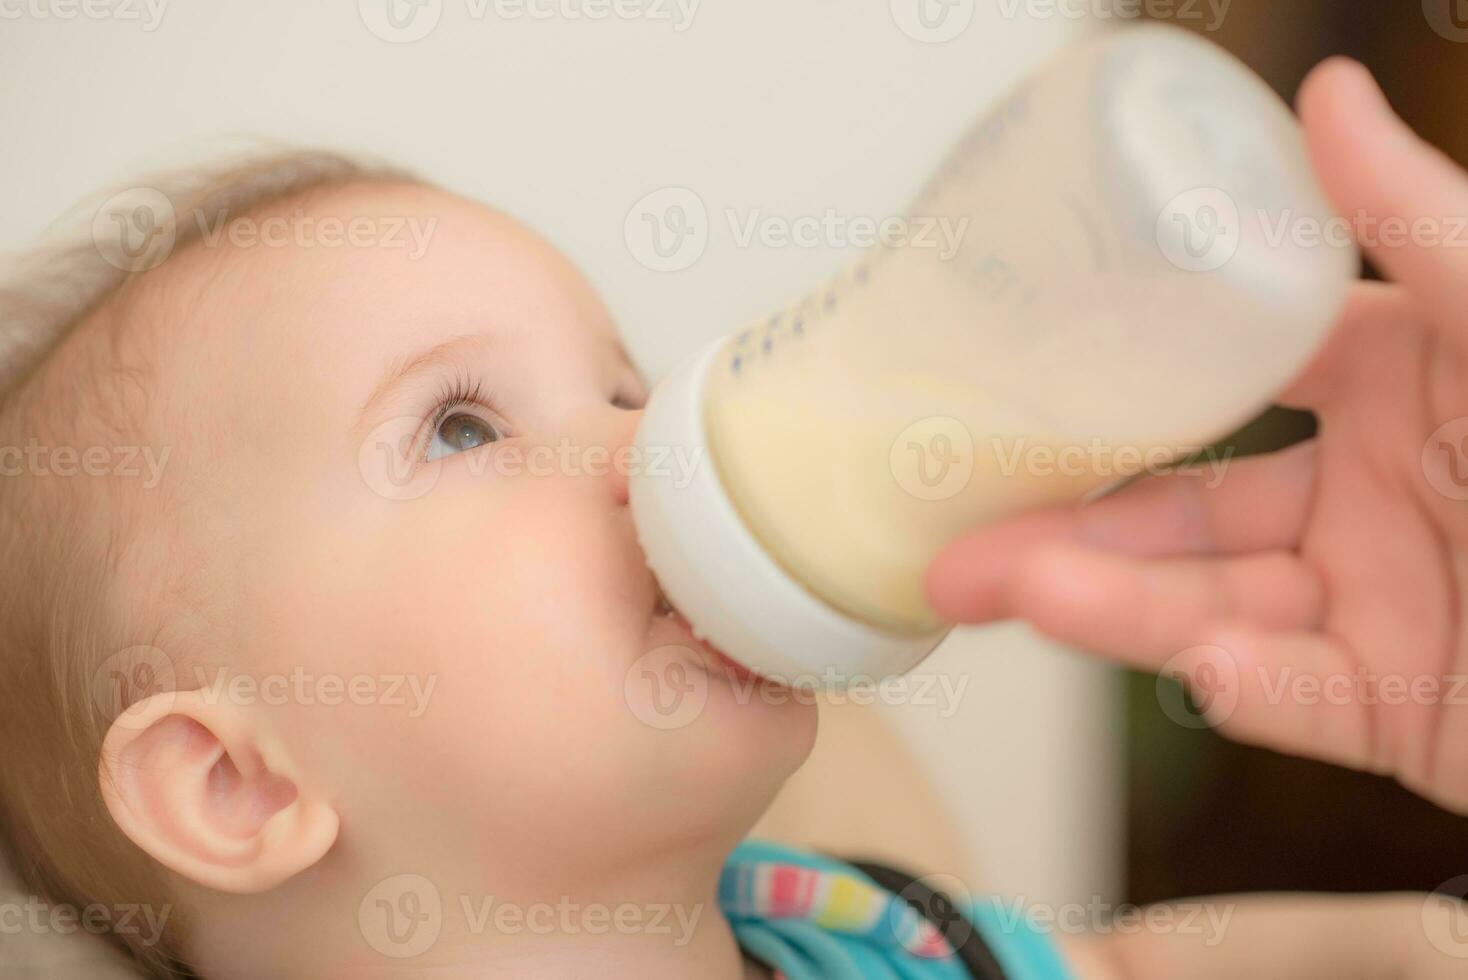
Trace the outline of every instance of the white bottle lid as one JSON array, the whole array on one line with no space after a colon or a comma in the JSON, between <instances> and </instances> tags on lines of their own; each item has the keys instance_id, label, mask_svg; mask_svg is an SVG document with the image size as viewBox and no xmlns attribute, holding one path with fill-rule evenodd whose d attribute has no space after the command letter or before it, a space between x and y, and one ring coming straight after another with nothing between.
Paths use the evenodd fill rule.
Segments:
<instances>
[{"instance_id":1,"label":"white bottle lid","mask_svg":"<svg viewBox=\"0 0 1468 980\"><path fill-rule=\"evenodd\" d=\"M645 557L671 603L691 624L695 634L756 673L788 685L836 690L851 683L871 683L908 671L924 659L947 633L905 634L889 631L846 614L812 593L772 558L745 524L727 493L706 438L704 403L706 380L724 342L721 338L681 364L654 389L635 437L639 460L645 463L629 476L630 503ZM670 452L685 453L694 461L686 486L653 462Z\"/></svg>"}]
</instances>

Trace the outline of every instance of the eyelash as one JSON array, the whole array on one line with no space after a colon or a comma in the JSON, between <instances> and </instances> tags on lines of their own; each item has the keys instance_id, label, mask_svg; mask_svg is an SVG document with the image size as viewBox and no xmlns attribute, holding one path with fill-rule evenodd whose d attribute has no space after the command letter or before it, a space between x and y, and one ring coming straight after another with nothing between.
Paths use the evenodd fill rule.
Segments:
<instances>
[{"instance_id":1,"label":"eyelash","mask_svg":"<svg viewBox=\"0 0 1468 980\"><path fill-rule=\"evenodd\" d=\"M497 431L502 439L508 437L507 426L500 420L498 411L494 407L492 393L486 389L481 380L463 372L442 384L434 400L435 407L427 418L426 435L417 454L423 458L428 452L439 426L456 409L472 405L494 416L484 420Z\"/></svg>"},{"instance_id":2,"label":"eyelash","mask_svg":"<svg viewBox=\"0 0 1468 980\"><path fill-rule=\"evenodd\" d=\"M494 405L495 399L492 392L485 387L481 380L464 371L442 383L434 399L434 406L426 421L426 434L417 453L420 458L426 456L439 426L456 409L471 405L495 416L486 420L504 439L509 436L506 425L499 418L500 414ZM644 399L618 391L610 399L615 408L627 410L639 410Z\"/></svg>"}]
</instances>

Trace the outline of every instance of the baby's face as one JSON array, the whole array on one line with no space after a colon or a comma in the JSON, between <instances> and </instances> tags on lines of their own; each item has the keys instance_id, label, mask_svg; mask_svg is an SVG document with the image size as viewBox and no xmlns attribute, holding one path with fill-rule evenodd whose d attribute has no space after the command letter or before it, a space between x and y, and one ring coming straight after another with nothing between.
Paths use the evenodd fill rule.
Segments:
<instances>
[{"instance_id":1,"label":"baby's face","mask_svg":"<svg viewBox=\"0 0 1468 980\"><path fill-rule=\"evenodd\" d=\"M184 323L161 338L153 423L169 434L179 478L178 551L201 563L193 589L212 598L203 642L187 655L204 661L209 682L220 664L275 689L243 706L340 810L342 847L393 855L393 867L481 881L489 867L502 887L557 888L556 877L741 832L808 752L815 730L811 706L747 687L659 607L659 591L640 554L627 500L628 449L645 394L598 299L563 257L510 219L449 195L410 186L336 190L306 205L307 215L432 223L427 251L388 247L195 247L176 256L170 305Z\"/></svg>"}]
</instances>

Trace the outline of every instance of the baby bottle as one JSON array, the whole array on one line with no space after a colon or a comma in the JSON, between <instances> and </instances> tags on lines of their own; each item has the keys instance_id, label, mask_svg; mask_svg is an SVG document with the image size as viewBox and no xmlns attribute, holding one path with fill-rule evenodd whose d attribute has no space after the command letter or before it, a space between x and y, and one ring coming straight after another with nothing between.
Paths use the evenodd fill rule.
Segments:
<instances>
[{"instance_id":1,"label":"baby bottle","mask_svg":"<svg viewBox=\"0 0 1468 980\"><path fill-rule=\"evenodd\" d=\"M721 339L680 366L655 389L636 438L644 460L669 449L693 454L692 480L674 481L648 467L631 479L631 507L648 562L670 600L698 635L759 674L793 683L832 686L899 673L914 667L949 630L923 598L924 570L946 542L985 522L1081 498L1202 448L1255 416L1301 370L1333 323L1359 265L1353 247L1327 244L1318 231L1333 215L1311 174L1300 129L1278 96L1231 55L1181 29L1157 25L1117 31L1077 44L1007 94L959 143L912 205L901 240L885 241L799 302Z\"/></svg>"}]
</instances>

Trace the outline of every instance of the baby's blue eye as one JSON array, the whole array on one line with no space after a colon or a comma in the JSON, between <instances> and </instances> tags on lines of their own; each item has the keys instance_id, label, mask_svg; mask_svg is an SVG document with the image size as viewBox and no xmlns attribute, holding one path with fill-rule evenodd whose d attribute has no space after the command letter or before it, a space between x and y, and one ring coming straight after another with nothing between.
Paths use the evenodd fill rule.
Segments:
<instances>
[{"instance_id":1,"label":"baby's blue eye","mask_svg":"<svg viewBox=\"0 0 1468 980\"><path fill-rule=\"evenodd\" d=\"M471 450L485 444L497 441L503 437L491 424L475 415L460 412L450 414L438 423L427 451L426 460L432 460L456 453Z\"/></svg>"}]
</instances>

